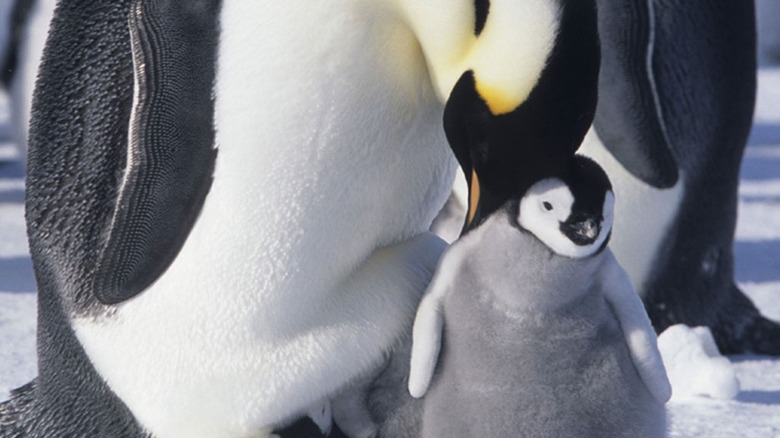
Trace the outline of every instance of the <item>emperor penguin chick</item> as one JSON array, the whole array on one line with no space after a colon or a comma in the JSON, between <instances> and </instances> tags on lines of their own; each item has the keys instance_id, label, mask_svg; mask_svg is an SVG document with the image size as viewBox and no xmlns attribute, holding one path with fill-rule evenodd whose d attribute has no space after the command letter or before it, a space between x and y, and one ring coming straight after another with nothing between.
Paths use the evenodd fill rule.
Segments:
<instances>
[{"instance_id":1,"label":"emperor penguin chick","mask_svg":"<svg viewBox=\"0 0 780 438\"><path fill-rule=\"evenodd\" d=\"M422 437L562 437L566 436L659 437L666 435L665 402L670 398L671 390L647 314L627 276L606 246L613 222L614 197L607 176L597 164L581 156L574 156L564 172L541 180L507 202L449 248L419 308L414 325L409 390L414 397L423 397Z\"/></svg>"}]
</instances>

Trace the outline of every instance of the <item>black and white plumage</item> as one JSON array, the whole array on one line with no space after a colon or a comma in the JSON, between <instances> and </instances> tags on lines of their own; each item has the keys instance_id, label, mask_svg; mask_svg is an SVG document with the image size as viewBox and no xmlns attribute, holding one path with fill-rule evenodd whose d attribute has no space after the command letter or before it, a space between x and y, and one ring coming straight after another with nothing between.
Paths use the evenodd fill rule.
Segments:
<instances>
[{"instance_id":1,"label":"black and white plumage","mask_svg":"<svg viewBox=\"0 0 780 438\"><path fill-rule=\"evenodd\" d=\"M665 402L672 394L656 344L656 337L642 304L628 278L606 245L611 228L614 197L604 172L592 161L576 156L566 174L549 177L534 184L522 197L510 201L453 244L446 252L419 309L415 320L409 386L411 394L422 399L422 437L453 436L529 437L544 436L627 436L658 437L665 436Z\"/></svg>"},{"instance_id":2,"label":"black and white plumage","mask_svg":"<svg viewBox=\"0 0 780 438\"><path fill-rule=\"evenodd\" d=\"M479 69L464 73L455 85L445 107L444 128L451 148L466 178L469 193L464 227L465 231L479 224L475 217L485 217L501 205L510 194L528 187L530 183L552 171L560 171L562 165L579 147L595 112L599 63L599 49L595 2L558 0L539 3L552 10L555 18L554 26L537 23L528 32L538 38L547 37L547 51L538 51L531 62L525 61L530 67L539 64L539 72L534 82L527 84L526 98L518 102L511 112L503 109L508 98L496 90L492 93L484 92Z\"/></svg>"},{"instance_id":3,"label":"black and white plumage","mask_svg":"<svg viewBox=\"0 0 780 438\"><path fill-rule=\"evenodd\" d=\"M488 130L498 119L521 121L534 114L556 115L544 105L559 101L534 98L539 83L596 82L595 24L579 29L573 13L583 2L548 0L474 2L470 0L397 0L386 2L246 2L242 0L118 0L113 2L76 0L59 2L43 58L33 107L26 209L32 258L40 290L38 384L14 396L2 421L37 437L49 430L106 430L105 436L263 436L311 413L327 427L327 407L354 383L380 370L388 353L410 329L415 309L445 245L426 230L446 198L455 167L441 124L444 108L454 118L480 112L468 127L472 133ZM586 46L582 57L554 56L562 36ZM499 131L502 144L530 144L520 131ZM551 58L561 61L556 71L572 75L546 81L545 68ZM448 106L455 89L476 98ZM525 102L540 102L539 112L520 109ZM568 62L587 62L587 76ZM582 102L596 99L590 91Z\"/></svg>"},{"instance_id":4,"label":"black and white plumage","mask_svg":"<svg viewBox=\"0 0 780 438\"><path fill-rule=\"evenodd\" d=\"M598 0L598 28L602 54L599 76L599 100L594 126L578 152L593 158L606 169L620 200L612 241L612 248L648 307L651 319L659 332L674 324L705 325L711 328L721 351L780 354L780 324L763 316L735 283L733 268L733 247L740 162L751 124L755 92L756 46L754 1L700 4L684 1ZM467 190L456 190L435 224L435 232L452 241L457 234L459 222L469 215Z\"/></svg>"}]
</instances>

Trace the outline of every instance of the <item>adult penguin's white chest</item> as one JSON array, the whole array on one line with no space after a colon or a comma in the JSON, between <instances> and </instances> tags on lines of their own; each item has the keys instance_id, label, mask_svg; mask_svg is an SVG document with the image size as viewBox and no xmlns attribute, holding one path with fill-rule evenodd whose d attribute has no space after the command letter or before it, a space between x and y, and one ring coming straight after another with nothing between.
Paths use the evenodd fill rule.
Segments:
<instances>
[{"instance_id":1,"label":"adult penguin's white chest","mask_svg":"<svg viewBox=\"0 0 780 438\"><path fill-rule=\"evenodd\" d=\"M436 264L426 239L376 252L425 232L448 194L454 168L441 128L441 106L435 95L417 41L393 12L377 2L340 0L327 2L309 1L261 2L225 0L220 19L221 31L214 96L218 154L213 184L198 220L174 263L155 283L137 297L119 305L111 316L73 321L76 332L97 369L143 425L158 437L193 436L248 436L318 402L357 375L373 366L411 319L424 286L409 274L416 264Z\"/></svg>"}]
</instances>

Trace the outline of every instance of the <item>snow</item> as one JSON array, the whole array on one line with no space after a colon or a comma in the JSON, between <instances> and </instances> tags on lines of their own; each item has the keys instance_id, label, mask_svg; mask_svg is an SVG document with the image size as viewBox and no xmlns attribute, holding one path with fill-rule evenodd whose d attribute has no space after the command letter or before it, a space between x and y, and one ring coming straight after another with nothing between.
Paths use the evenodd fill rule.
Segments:
<instances>
[{"instance_id":1,"label":"snow","mask_svg":"<svg viewBox=\"0 0 780 438\"><path fill-rule=\"evenodd\" d=\"M733 364L719 353L710 329L706 327L698 327L692 328L681 324L670 327L658 336L658 347L664 362L669 379L674 389L673 397L677 399L681 398L701 396L725 400L730 400L735 398L739 392L740 386Z\"/></svg>"},{"instance_id":2,"label":"snow","mask_svg":"<svg viewBox=\"0 0 780 438\"><path fill-rule=\"evenodd\" d=\"M673 382L691 380L697 371L702 374L698 381L703 390L685 391L681 383L675 384L675 395L668 405L671 437L780 437L780 359L753 355L734 356L727 358L739 381L739 391L734 395L727 378L720 380L715 379L727 366L716 358L715 371L709 370L707 340L702 340L702 331L682 330L671 334L665 342L683 353L672 366L683 364L678 376L669 366ZM740 285L766 316L780 320L780 67L764 60L758 76L759 94L756 105L755 124L744 159L735 247L737 279ZM7 399L9 390L27 382L36 375L35 342L35 284L24 231L23 186L23 172L15 147L8 141L8 100L0 93L0 400ZM690 393L706 393L711 397L699 396ZM687 364L679 358L689 356Z\"/></svg>"}]
</instances>

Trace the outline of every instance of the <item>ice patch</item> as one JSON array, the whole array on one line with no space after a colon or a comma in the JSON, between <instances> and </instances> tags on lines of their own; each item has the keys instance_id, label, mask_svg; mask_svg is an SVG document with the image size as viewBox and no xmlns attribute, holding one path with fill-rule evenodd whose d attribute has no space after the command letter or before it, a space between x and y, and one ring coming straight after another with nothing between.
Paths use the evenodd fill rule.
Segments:
<instances>
[{"instance_id":1,"label":"ice patch","mask_svg":"<svg viewBox=\"0 0 780 438\"><path fill-rule=\"evenodd\" d=\"M739 392L740 385L731 362L719 353L709 328L705 327L693 328L680 324L668 328L658 338L658 346L673 388L673 399L678 399L682 397L701 396L719 399L734 399Z\"/></svg>"}]
</instances>

